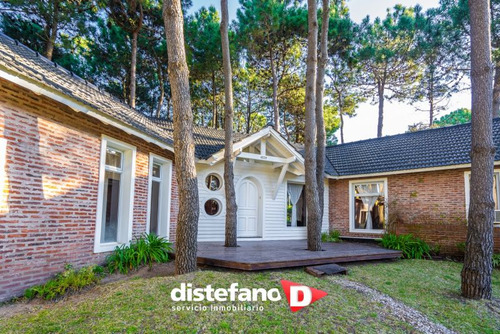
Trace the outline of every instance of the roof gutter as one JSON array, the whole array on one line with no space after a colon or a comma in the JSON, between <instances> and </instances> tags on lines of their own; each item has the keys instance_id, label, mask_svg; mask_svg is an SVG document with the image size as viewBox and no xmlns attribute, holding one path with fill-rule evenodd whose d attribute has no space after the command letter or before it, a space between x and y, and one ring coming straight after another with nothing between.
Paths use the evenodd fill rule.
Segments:
<instances>
[{"instance_id":1,"label":"roof gutter","mask_svg":"<svg viewBox=\"0 0 500 334\"><path fill-rule=\"evenodd\" d=\"M98 120L107 125L110 125L127 133L135 136L148 142L156 145L164 149L174 152L173 147L131 126L121 122L113 118L103 114L95 109L88 106L81 102L76 100L57 90L20 75L14 71L11 71L0 64L0 78L1 78L28 89L38 95L42 95L65 105L77 112L81 112L88 115L93 118Z\"/></svg>"},{"instance_id":2,"label":"roof gutter","mask_svg":"<svg viewBox=\"0 0 500 334\"><path fill-rule=\"evenodd\" d=\"M359 174L348 175L340 176L333 176L326 173L326 178L335 180L363 178L367 177L382 176L405 174L417 173L437 171L458 169L471 168L471 164L469 163L467 164L463 164L442 166L425 168L403 170L382 172L375 173ZM496 166L500 166L500 161L497 161L493 164Z\"/></svg>"}]
</instances>

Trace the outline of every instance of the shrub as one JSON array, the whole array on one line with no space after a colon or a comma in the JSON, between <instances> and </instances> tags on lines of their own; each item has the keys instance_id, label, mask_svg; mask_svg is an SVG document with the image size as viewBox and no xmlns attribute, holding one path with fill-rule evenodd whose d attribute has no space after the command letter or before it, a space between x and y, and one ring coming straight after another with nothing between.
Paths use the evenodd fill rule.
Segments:
<instances>
[{"instance_id":1,"label":"shrub","mask_svg":"<svg viewBox=\"0 0 500 334\"><path fill-rule=\"evenodd\" d=\"M131 270L147 264L150 268L154 262L163 263L169 261L168 252L172 250L171 245L165 238L152 234L144 234L132 242L128 245L123 245L116 248L112 254L107 257L107 266L110 273L119 272L123 274L127 274Z\"/></svg>"},{"instance_id":2,"label":"shrub","mask_svg":"<svg viewBox=\"0 0 500 334\"><path fill-rule=\"evenodd\" d=\"M496 253L498 254L494 254L492 259L493 267L496 268L500 268L500 253Z\"/></svg>"},{"instance_id":3,"label":"shrub","mask_svg":"<svg viewBox=\"0 0 500 334\"><path fill-rule=\"evenodd\" d=\"M38 297L48 300L51 300L61 296L69 292L80 290L85 287L96 283L102 278L103 268L99 266L92 266L84 267L79 270L75 270L69 263L63 272L59 273L55 277L44 284L35 286L27 289L24 294L26 298L30 299Z\"/></svg>"},{"instance_id":4,"label":"shrub","mask_svg":"<svg viewBox=\"0 0 500 334\"><path fill-rule=\"evenodd\" d=\"M456 244L456 246L460 253L464 254L465 252L465 246L466 248L465 242L460 242Z\"/></svg>"},{"instance_id":5,"label":"shrub","mask_svg":"<svg viewBox=\"0 0 500 334\"><path fill-rule=\"evenodd\" d=\"M322 233L321 238L322 242L341 242L340 233L341 232L337 230L333 230L329 232L330 233L324 232Z\"/></svg>"},{"instance_id":6,"label":"shrub","mask_svg":"<svg viewBox=\"0 0 500 334\"><path fill-rule=\"evenodd\" d=\"M409 234L396 235L394 234L384 234L381 241L382 246L389 249L400 250L403 254L403 258L412 259L421 259L425 257L430 257L430 248L428 244L424 241Z\"/></svg>"}]
</instances>

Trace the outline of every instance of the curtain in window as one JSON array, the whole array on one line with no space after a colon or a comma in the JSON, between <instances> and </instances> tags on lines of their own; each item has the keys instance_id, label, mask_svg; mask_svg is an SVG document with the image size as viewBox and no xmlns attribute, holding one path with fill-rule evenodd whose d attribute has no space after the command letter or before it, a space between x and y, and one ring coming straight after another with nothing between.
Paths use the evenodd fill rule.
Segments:
<instances>
[{"instance_id":1,"label":"curtain in window","mask_svg":"<svg viewBox=\"0 0 500 334\"><path fill-rule=\"evenodd\" d=\"M297 226L297 214L296 205L298 201L299 200L303 189L303 185L297 184L288 184L288 192L289 196L292 206L292 213L291 226Z\"/></svg>"},{"instance_id":2,"label":"curtain in window","mask_svg":"<svg viewBox=\"0 0 500 334\"><path fill-rule=\"evenodd\" d=\"M378 184L364 184L357 187L359 196L363 203L367 205L368 209L366 223L366 229L373 229L372 216L371 212L378 198L378 194L380 193L379 186ZM363 196L363 194L371 194L368 196ZM372 194L377 194L375 196Z\"/></svg>"}]
</instances>

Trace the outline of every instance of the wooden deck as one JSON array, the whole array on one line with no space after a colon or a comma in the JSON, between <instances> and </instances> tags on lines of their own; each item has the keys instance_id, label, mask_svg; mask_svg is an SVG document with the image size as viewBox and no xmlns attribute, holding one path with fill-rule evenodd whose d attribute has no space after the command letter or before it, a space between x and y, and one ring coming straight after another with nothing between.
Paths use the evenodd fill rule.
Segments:
<instances>
[{"instance_id":1,"label":"wooden deck","mask_svg":"<svg viewBox=\"0 0 500 334\"><path fill-rule=\"evenodd\" d=\"M384 260L400 258L401 252L382 248L374 244L357 242L323 243L323 251L313 252L306 250L306 240L293 240L289 241L241 241L238 248L227 248L223 246L223 242L198 242L198 264L249 271L306 266L333 263L342 263L375 260Z\"/></svg>"}]
</instances>

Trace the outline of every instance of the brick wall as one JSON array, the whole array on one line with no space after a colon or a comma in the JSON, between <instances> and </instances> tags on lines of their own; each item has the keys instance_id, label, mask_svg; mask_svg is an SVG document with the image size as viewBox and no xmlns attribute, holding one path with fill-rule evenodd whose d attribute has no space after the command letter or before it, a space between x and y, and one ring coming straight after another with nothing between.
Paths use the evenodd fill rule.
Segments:
<instances>
[{"instance_id":1,"label":"brick wall","mask_svg":"<svg viewBox=\"0 0 500 334\"><path fill-rule=\"evenodd\" d=\"M394 175L387 176L388 190L388 218L389 228L399 234L411 233L425 240L432 245L440 245L442 254L454 254L458 252L457 244L465 241L466 231L466 219L464 174L465 169ZM349 232L349 180L330 180L330 204L329 208L330 228L339 230L343 236L368 237L380 237L380 234L353 233ZM495 250L500 252L500 228L495 227L494 231L495 243Z\"/></svg>"},{"instance_id":2,"label":"brick wall","mask_svg":"<svg viewBox=\"0 0 500 334\"><path fill-rule=\"evenodd\" d=\"M39 96L4 80L0 80L0 137L7 140L6 172L7 176L0 201L0 301L23 292L26 287L43 282L62 269L68 263L79 266L102 262L107 253L93 254L97 200L101 134L104 134L137 147L135 192L133 226L133 235L137 236L145 231L146 226L149 161L150 152L173 160L173 153L96 121L82 113L78 113L52 100ZM177 217L177 187L174 176L172 183L171 239L175 239L175 229Z\"/></svg>"}]
</instances>

